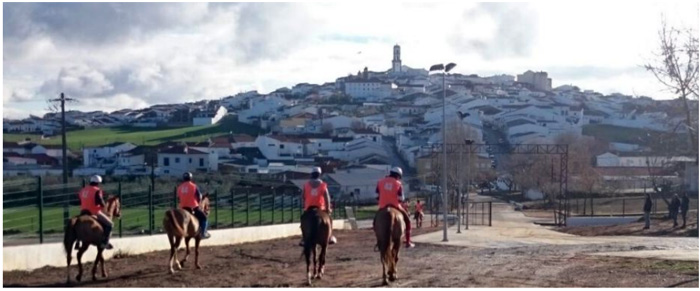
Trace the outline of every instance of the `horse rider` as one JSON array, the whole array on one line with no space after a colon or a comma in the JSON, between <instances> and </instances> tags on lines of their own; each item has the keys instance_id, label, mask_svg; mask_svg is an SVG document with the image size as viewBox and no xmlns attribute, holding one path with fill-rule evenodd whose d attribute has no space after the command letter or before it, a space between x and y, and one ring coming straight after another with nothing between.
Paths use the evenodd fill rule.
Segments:
<instances>
[{"instance_id":1,"label":"horse rider","mask_svg":"<svg viewBox=\"0 0 700 291\"><path fill-rule=\"evenodd\" d=\"M392 207L400 211L403 215L406 227L406 247L411 248L415 246L411 241L410 235L411 231L411 225L410 218L406 210L401 206L400 201L404 200L402 185L400 181L403 173L401 167L395 167L390 170L390 175L378 181L376 192L378 196L377 199L379 203L379 209L382 209L386 207Z\"/></svg>"},{"instance_id":2,"label":"horse rider","mask_svg":"<svg viewBox=\"0 0 700 291\"><path fill-rule=\"evenodd\" d=\"M332 213L331 204L331 200L327 184L319 178L322 173L321 167L313 167L311 173L311 179L304 184L303 192L304 210L304 214L312 208L318 208L319 210L326 211L329 215ZM329 244L337 244L337 239L332 234L329 241ZM300 246L304 246L303 237L299 244ZM331 219L331 230L332 228L332 217Z\"/></svg>"},{"instance_id":3,"label":"horse rider","mask_svg":"<svg viewBox=\"0 0 700 291\"><path fill-rule=\"evenodd\" d=\"M210 238L210 235L207 231L208 222L206 214L203 211L199 206L202 199L202 195L197 186L192 180L192 175L189 171L183 174L183 181L177 188L177 194L179 201L179 208L192 212L199 222L201 235L202 240Z\"/></svg>"},{"instance_id":4,"label":"horse rider","mask_svg":"<svg viewBox=\"0 0 700 291\"><path fill-rule=\"evenodd\" d=\"M423 209L424 205L422 204L420 200L417 200L415 204L415 215L416 219L421 216L423 215ZM420 227L420 225L417 226Z\"/></svg>"},{"instance_id":5,"label":"horse rider","mask_svg":"<svg viewBox=\"0 0 700 291\"><path fill-rule=\"evenodd\" d=\"M104 238L99 248L110 250L114 247L108 242L113 228L113 224L109 217L102 211L106 204L103 197L103 192L99 186L103 179L98 175L94 175L90 177L90 183L84 187L79 191L79 195L81 210L80 215L89 214L95 217L98 223L102 226Z\"/></svg>"}]
</instances>

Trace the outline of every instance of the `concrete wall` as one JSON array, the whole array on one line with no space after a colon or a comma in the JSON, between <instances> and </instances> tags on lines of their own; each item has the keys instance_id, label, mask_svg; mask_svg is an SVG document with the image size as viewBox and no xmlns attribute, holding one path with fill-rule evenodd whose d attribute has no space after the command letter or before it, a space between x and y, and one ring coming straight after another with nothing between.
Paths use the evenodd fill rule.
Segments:
<instances>
[{"instance_id":1,"label":"concrete wall","mask_svg":"<svg viewBox=\"0 0 700 291\"><path fill-rule=\"evenodd\" d=\"M3 271L22 270L31 270L47 266L66 267L66 258L62 243L52 243L50 244L43 244L3 247ZM298 223L263 226L217 230L210 230L212 237L207 240L203 240L200 246L209 246L228 245L283 238L302 234ZM122 238L115 238L111 240L115 249L104 252L105 259L109 259L115 254L119 253L132 255L170 249L166 234L159 235ZM96 248L90 247L83 257L83 263L92 262L96 255ZM346 220L335 220L333 229L351 229L351 224ZM77 263L75 250L73 250L72 267ZM164 258L164 269L167 258ZM295 243L289 247L296 247ZM183 242L180 248L184 248Z\"/></svg>"}]
</instances>

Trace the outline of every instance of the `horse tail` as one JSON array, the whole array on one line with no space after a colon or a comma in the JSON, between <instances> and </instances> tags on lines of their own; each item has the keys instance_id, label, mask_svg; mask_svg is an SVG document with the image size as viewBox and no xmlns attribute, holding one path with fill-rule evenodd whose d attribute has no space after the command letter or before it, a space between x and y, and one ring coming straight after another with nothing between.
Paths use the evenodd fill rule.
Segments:
<instances>
[{"instance_id":1,"label":"horse tail","mask_svg":"<svg viewBox=\"0 0 700 291\"><path fill-rule=\"evenodd\" d=\"M77 221L77 217L76 219L75 217L70 219L68 223L65 227L64 236L64 250L68 256L70 256L72 251L72 248L77 239L77 233L76 235L75 225Z\"/></svg>"},{"instance_id":2,"label":"horse tail","mask_svg":"<svg viewBox=\"0 0 700 291\"><path fill-rule=\"evenodd\" d=\"M169 219L176 233L175 234L175 235L180 236L185 236L185 232L183 228L179 225L174 214L174 210L171 209L166 212L166 215Z\"/></svg>"}]
</instances>

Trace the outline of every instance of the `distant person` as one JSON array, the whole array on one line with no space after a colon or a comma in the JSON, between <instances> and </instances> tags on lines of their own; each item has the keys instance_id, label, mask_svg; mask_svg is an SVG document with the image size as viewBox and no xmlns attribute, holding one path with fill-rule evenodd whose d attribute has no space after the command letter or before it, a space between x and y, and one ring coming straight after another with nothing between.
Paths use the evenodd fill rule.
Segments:
<instances>
[{"instance_id":1,"label":"distant person","mask_svg":"<svg viewBox=\"0 0 700 291\"><path fill-rule=\"evenodd\" d=\"M199 222L201 235L202 240L210 238L210 235L207 231L208 221L207 216L199 206L202 199L202 195L197 186L192 180L192 175L189 171L183 174L183 181L177 188L177 194L179 201L179 207L194 214Z\"/></svg>"},{"instance_id":2,"label":"distant person","mask_svg":"<svg viewBox=\"0 0 700 291\"><path fill-rule=\"evenodd\" d=\"M683 223L681 227L682 229L686 227L687 211L688 213L689 207L689 199L688 194L686 191L681 199L680 208L680 210L681 216L683 220Z\"/></svg>"},{"instance_id":3,"label":"distant person","mask_svg":"<svg viewBox=\"0 0 700 291\"><path fill-rule=\"evenodd\" d=\"M415 204L415 209L414 218L416 221L417 228L421 228L422 227L423 217L424 217L423 208L424 207L420 200L417 200Z\"/></svg>"},{"instance_id":4,"label":"distant person","mask_svg":"<svg viewBox=\"0 0 700 291\"><path fill-rule=\"evenodd\" d=\"M390 170L390 175L378 181L376 191L379 204L379 209L382 209L386 207L392 207L398 210L403 214L406 227L406 247L411 248L415 246L411 241L411 221L409 215L403 207L402 207L400 202L404 200L402 184L401 184L400 180L402 176L402 169L399 167L395 167Z\"/></svg>"},{"instance_id":5,"label":"distant person","mask_svg":"<svg viewBox=\"0 0 700 291\"><path fill-rule=\"evenodd\" d=\"M650 227L650 216L652 209L653 204L650 193L647 193L646 196L643 208L644 214L645 225L643 229L649 229Z\"/></svg>"},{"instance_id":6,"label":"distant person","mask_svg":"<svg viewBox=\"0 0 700 291\"><path fill-rule=\"evenodd\" d=\"M80 190L79 195L81 211L81 215L88 213L93 216L95 216L98 223L102 226L104 233L103 241L100 247L108 250L113 248L109 241L113 227L113 223L107 215L102 211L106 204L103 197L103 192L98 185L102 182L101 176L97 175L90 176L90 183Z\"/></svg>"},{"instance_id":7,"label":"distant person","mask_svg":"<svg viewBox=\"0 0 700 291\"><path fill-rule=\"evenodd\" d=\"M330 193L329 193L327 184L319 178L322 173L321 167L313 167L311 173L311 179L304 184L303 189L303 195L304 215L309 210L313 208L317 208L322 211L326 211L329 215L332 213ZM337 244L337 239L332 234L329 240L329 244ZM304 246L303 236L298 246ZM331 227L332 225L332 217L331 219Z\"/></svg>"},{"instance_id":8,"label":"distant person","mask_svg":"<svg viewBox=\"0 0 700 291\"><path fill-rule=\"evenodd\" d=\"M673 199L672 197L671 202L669 205L669 213L670 217L673 221L673 226L674 228L678 226L677 220L677 216L679 211L680 204L680 200L677 194L674 194Z\"/></svg>"}]
</instances>

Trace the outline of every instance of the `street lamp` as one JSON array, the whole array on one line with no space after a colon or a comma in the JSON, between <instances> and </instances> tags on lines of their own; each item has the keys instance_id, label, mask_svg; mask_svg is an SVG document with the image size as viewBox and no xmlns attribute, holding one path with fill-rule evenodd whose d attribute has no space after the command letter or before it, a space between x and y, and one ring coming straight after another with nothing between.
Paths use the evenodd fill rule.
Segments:
<instances>
[{"instance_id":1,"label":"street lamp","mask_svg":"<svg viewBox=\"0 0 700 291\"><path fill-rule=\"evenodd\" d=\"M447 157L446 144L447 144L446 135L446 74L457 65L454 63L448 63L447 65L439 64L434 65L430 67L429 71L443 71L443 115L442 119L443 141L443 185L442 189L443 213L443 242L448 242L447 233L447 196L446 192L447 188Z\"/></svg>"}]
</instances>

